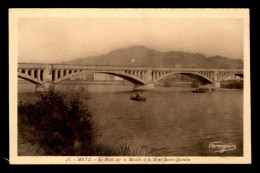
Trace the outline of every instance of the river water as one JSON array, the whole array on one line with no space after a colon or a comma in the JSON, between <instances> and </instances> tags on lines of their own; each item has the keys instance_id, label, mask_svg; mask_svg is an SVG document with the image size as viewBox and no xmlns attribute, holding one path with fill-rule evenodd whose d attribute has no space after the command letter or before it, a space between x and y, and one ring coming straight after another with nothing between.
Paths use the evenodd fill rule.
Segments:
<instances>
[{"instance_id":1,"label":"river water","mask_svg":"<svg viewBox=\"0 0 260 173\"><path fill-rule=\"evenodd\" d=\"M157 88L153 91L140 92L140 95L147 98L147 102L137 102L129 99L130 95L135 95L131 87L109 86L88 86L89 96L88 105L95 118L95 121L103 134L103 140L118 144L127 144L136 146L147 150L153 155L191 156L208 155L218 155L221 153L214 153L215 149L209 148L210 143L215 142L221 142L227 144L231 143L237 145L235 150L222 153L222 155L242 155L243 135L243 90L238 90L222 89L211 92L201 93L192 93L190 88L164 88L166 87Z\"/></svg>"},{"instance_id":2,"label":"river water","mask_svg":"<svg viewBox=\"0 0 260 173\"><path fill-rule=\"evenodd\" d=\"M147 102L137 102L129 99L130 95L137 94L132 91L132 86L86 85L88 96L86 103L93 116L97 128L101 131L102 135L100 140L104 142L117 145L124 144L141 148L149 152L149 154L157 156L214 156L218 155L233 156L243 156L243 90L221 89L204 93L192 93L192 88L157 87L154 91L145 91L140 93L140 95L147 98ZM231 144L237 146L229 151L225 151L224 153L216 152L216 148L208 147L215 142L219 142L223 144Z\"/></svg>"}]
</instances>

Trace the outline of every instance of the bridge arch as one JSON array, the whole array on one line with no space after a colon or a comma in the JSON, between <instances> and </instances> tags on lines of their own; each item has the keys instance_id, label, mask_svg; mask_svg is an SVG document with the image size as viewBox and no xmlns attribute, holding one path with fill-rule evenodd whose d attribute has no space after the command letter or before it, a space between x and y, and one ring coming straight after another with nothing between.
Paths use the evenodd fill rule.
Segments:
<instances>
[{"instance_id":1,"label":"bridge arch","mask_svg":"<svg viewBox=\"0 0 260 173\"><path fill-rule=\"evenodd\" d=\"M133 75L122 72L115 71L115 72L99 71L93 71L93 73L100 73L107 74L115 76L120 77L136 85L145 85L145 81ZM88 71L83 71L85 70L81 71L80 71L64 77L60 78L57 80L56 80L52 82L56 84L67 79L71 79L69 78L77 76L83 74L84 74Z\"/></svg>"},{"instance_id":2,"label":"bridge arch","mask_svg":"<svg viewBox=\"0 0 260 173\"><path fill-rule=\"evenodd\" d=\"M112 75L123 78L124 79L134 84L139 85L145 85L145 81L133 75L122 72L97 72L95 73L100 73Z\"/></svg>"},{"instance_id":3,"label":"bridge arch","mask_svg":"<svg viewBox=\"0 0 260 173\"><path fill-rule=\"evenodd\" d=\"M213 83L213 80L204 75L203 75L198 72L172 72L167 74L163 76L162 76L154 81L155 84L157 82L172 75L179 74L185 75L191 77L191 78L199 80L202 84L208 84Z\"/></svg>"},{"instance_id":4,"label":"bridge arch","mask_svg":"<svg viewBox=\"0 0 260 173\"><path fill-rule=\"evenodd\" d=\"M31 82L35 84L42 84L44 83L40 80L31 76L21 73L18 72L18 77Z\"/></svg>"},{"instance_id":5,"label":"bridge arch","mask_svg":"<svg viewBox=\"0 0 260 173\"><path fill-rule=\"evenodd\" d=\"M232 72L230 73L229 73L220 77L219 81L222 81L230 76L235 75L240 77L243 78L243 73L241 72Z\"/></svg>"}]
</instances>

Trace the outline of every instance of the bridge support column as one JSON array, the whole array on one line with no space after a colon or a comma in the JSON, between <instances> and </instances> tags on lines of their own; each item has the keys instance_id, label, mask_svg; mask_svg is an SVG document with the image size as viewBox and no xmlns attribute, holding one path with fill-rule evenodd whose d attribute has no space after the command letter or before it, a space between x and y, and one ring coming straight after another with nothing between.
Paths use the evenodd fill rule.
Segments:
<instances>
[{"instance_id":1,"label":"bridge support column","mask_svg":"<svg viewBox=\"0 0 260 173\"><path fill-rule=\"evenodd\" d=\"M153 74L152 70L146 70L148 71L144 71L144 81L149 82L151 82L153 79Z\"/></svg>"},{"instance_id":2,"label":"bridge support column","mask_svg":"<svg viewBox=\"0 0 260 173\"><path fill-rule=\"evenodd\" d=\"M54 79L55 81L58 80L58 70L57 69L55 70Z\"/></svg>"},{"instance_id":3,"label":"bridge support column","mask_svg":"<svg viewBox=\"0 0 260 173\"><path fill-rule=\"evenodd\" d=\"M54 89L54 85L53 82L44 82L42 85L36 84L35 89L36 92L46 92L50 90L50 89Z\"/></svg>"},{"instance_id":4,"label":"bridge support column","mask_svg":"<svg viewBox=\"0 0 260 173\"><path fill-rule=\"evenodd\" d=\"M140 71L137 71L137 77L140 78Z\"/></svg>"},{"instance_id":5,"label":"bridge support column","mask_svg":"<svg viewBox=\"0 0 260 173\"><path fill-rule=\"evenodd\" d=\"M145 71L141 71L141 79L144 80L146 79L144 79L145 75Z\"/></svg>"},{"instance_id":6,"label":"bridge support column","mask_svg":"<svg viewBox=\"0 0 260 173\"><path fill-rule=\"evenodd\" d=\"M41 69L37 69L37 79L41 80L40 79Z\"/></svg>"},{"instance_id":7,"label":"bridge support column","mask_svg":"<svg viewBox=\"0 0 260 173\"><path fill-rule=\"evenodd\" d=\"M60 77L61 79L64 75L64 70L62 68L60 71Z\"/></svg>"},{"instance_id":8,"label":"bridge support column","mask_svg":"<svg viewBox=\"0 0 260 173\"><path fill-rule=\"evenodd\" d=\"M31 69L31 74L30 74L33 78L34 76L34 69Z\"/></svg>"}]
</instances>

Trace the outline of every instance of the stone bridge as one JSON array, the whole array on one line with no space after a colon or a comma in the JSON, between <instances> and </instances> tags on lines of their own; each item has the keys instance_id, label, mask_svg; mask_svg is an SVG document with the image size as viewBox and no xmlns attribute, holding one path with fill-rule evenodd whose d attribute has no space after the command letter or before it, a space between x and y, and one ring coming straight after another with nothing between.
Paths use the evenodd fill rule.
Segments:
<instances>
[{"instance_id":1,"label":"stone bridge","mask_svg":"<svg viewBox=\"0 0 260 173\"><path fill-rule=\"evenodd\" d=\"M220 81L232 75L243 77L243 69L216 69L194 68L174 68L152 67L131 67L109 66L95 66L83 65L61 64L45 64L23 63L18 63L18 77L22 78L36 84L36 91L46 91L55 84L75 76L88 72L101 73L113 75L120 77L133 83L136 89L153 89L155 83L171 75L178 74L186 75L196 79L203 85L208 84L213 84L214 87L220 87Z\"/></svg>"}]
</instances>

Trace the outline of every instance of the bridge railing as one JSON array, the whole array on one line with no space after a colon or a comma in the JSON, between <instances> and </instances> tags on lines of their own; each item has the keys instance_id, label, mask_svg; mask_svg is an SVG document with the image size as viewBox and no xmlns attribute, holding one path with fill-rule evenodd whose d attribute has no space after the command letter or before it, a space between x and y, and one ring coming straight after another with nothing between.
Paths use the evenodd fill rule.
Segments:
<instances>
[{"instance_id":1,"label":"bridge railing","mask_svg":"<svg viewBox=\"0 0 260 173\"><path fill-rule=\"evenodd\" d=\"M206 68L184 68L170 67L172 68L166 67L155 67L141 66L135 67L137 66L123 66L103 65L88 65L68 64L51 64L31 63L18 63L18 68L43 68L43 69L51 66L52 69L74 69L81 70L79 69L85 70L83 69L90 70L135 70L151 70L170 71L185 71L189 72L206 71L223 71L240 72L244 70L242 69L234 69Z\"/></svg>"}]
</instances>

